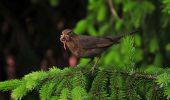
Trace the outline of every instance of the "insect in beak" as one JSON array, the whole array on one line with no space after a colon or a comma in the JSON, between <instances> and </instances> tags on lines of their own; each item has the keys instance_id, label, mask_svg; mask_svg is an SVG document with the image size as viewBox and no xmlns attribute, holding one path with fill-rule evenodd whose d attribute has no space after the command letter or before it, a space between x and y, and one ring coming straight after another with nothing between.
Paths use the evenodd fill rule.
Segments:
<instances>
[{"instance_id":1,"label":"insect in beak","mask_svg":"<svg viewBox=\"0 0 170 100\"><path fill-rule=\"evenodd\" d=\"M66 51L66 39L64 33L62 36L61 34L60 41L64 44L64 48Z\"/></svg>"},{"instance_id":2,"label":"insect in beak","mask_svg":"<svg viewBox=\"0 0 170 100\"><path fill-rule=\"evenodd\" d=\"M64 48L66 51L66 43L64 41Z\"/></svg>"}]
</instances>

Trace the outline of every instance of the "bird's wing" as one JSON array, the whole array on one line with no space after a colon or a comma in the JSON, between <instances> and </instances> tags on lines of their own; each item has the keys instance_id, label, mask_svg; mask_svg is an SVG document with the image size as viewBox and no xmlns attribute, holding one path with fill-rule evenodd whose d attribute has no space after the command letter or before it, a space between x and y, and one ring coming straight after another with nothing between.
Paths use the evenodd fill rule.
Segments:
<instances>
[{"instance_id":1,"label":"bird's wing","mask_svg":"<svg viewBox=\"0 0 170 100\"><path fill-rule=\"evenodd\" d=\"M125 36L134 34L135 33L140 31L138 30L134 30L134 31L127 33L116 36L112 36L102 37L95 37L83 35L78 36L79 38L79 42L80 44L79 45L85 49L101 48L107 47L113 45L111 44L115 44L119 43L121 38Z\"/></svg>"},{"instance_id":2,"label":"bird's wing","mask_svg":"<svg viewBox=\"0 0 170 100\"><path fill-rule=\"evenodd\" d=\"M114 45L113 36L112 38L108 37L95 37L83 35L80 35L79 37L78 35L79 41L80 48L81 47L85 49L101 48L107 47L112 45L113 43Z\"/></svg>"}]
</instances>

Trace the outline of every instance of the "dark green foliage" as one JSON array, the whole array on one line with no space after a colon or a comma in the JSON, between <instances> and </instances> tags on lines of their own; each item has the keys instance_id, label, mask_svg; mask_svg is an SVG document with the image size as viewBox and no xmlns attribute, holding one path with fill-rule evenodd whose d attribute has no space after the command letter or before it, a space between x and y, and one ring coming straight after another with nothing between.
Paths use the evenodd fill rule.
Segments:
<instances>
[{"instance_id":1,"label":"dark green foliage","mask_svg":"<svg viewBox=\"0 0 170 100\"><path fill-rule=\"evenodd\" d=\"M162 2L164 5L163 13L164 12L170 14L170 1L168 0L162 0Z\"/></svg>"}]
</instances>

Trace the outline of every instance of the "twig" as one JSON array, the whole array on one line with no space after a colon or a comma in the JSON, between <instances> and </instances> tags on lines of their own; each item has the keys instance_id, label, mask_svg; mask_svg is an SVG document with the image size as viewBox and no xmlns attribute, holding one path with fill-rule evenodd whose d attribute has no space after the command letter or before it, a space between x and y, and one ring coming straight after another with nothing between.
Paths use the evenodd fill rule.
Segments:
<instances>
[{"instance_id":1,"label":"twig","mask_svg":"<svg viewBox=\"0 0 170 100\"><path fill-rule=\"evenodd\" d=\"M121 19L120 18L117 13L113 5L112 0L108 0L109 7L113 16L117 19Z\"/></svg>"}]
</instances>

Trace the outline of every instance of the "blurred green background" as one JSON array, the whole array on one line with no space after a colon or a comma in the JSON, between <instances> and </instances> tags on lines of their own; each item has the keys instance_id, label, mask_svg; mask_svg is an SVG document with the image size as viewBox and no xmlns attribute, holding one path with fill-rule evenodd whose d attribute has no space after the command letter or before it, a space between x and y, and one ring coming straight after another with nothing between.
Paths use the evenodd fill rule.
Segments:
<instances>
[{"instance_id":1,"label":"blurred green background","mask_svg":"<svg viewBox=\"0 0 170 100\"><path fill-rule=\"evenodd\" d=\"M142 29L132 37L130 37L132 41L127 40L129 39L124 39L122 44L113 46L106 51L102 57L100 61L100 65L109 65L124 66L121 64L126 64L126 62L133 61L130 66L135 66L138 68L143 68L156 67L169 68L170 62L170 0L1 0L0 3L0 81L4 80L22 77L24 75L34 70L46 70L50 67L55 65L61 67L59 68L64 68L65 66L69 66L69 61L71 58L71 54L64 50L62 45L59 40L62 29L69 28L73 29L76 34L82 34L94 36L120 35L122 33L126 33L138 28ZM88 61L85 60L80 60L82 65ZM134 48L130 48L133 44Z\"/></svg>"}]
</instances>

